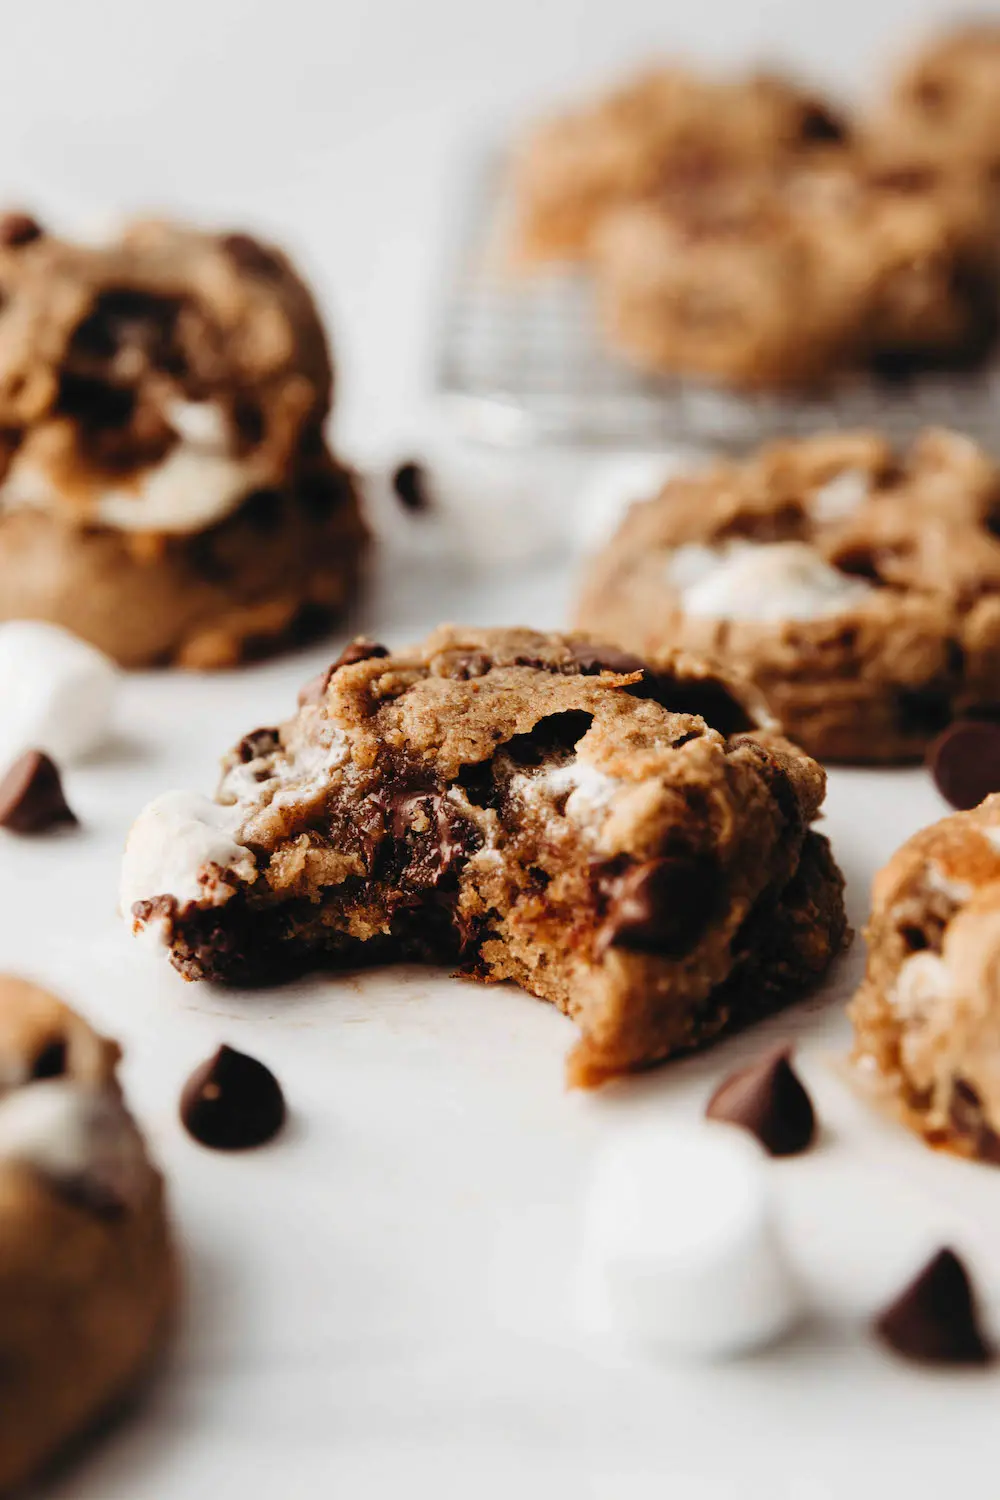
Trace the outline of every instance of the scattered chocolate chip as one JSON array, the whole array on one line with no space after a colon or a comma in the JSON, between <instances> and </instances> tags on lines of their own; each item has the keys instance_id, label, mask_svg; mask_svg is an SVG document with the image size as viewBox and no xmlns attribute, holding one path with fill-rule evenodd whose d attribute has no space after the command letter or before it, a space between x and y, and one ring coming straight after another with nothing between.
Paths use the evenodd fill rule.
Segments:
<instances>
[{"instance_id":1,"label":"scattered chocolate chip","mask_svg":"<svg viewBox=\"0 0 1000 1500\"><path fill-rule=\"evenodd\" d=\"M241 762L246 763L274 753L281 747L278 729L269 727L258 729L245 736L240 742L237 749Z\"/></svg>"},{"instance_id":2,"label":"scattered chocolate chip","mask_svg":"<svg viewBox=\"0 0 1000 1500\"><path fill-rule=\"evenodd\" d=\"M601 945L668 957L677 957L690 949L711 919L716 904L718 888L718 870L714 860L703 854L659 857L632 867L616 878L611 891L608 916L600 938Z\"/></svg>"},{"instance_id":3,"label":"scattered chocolate chip","mask_svg":"<svg viewBox=\"0 0 1000 1500\"><path fill-rule=\"evenodd\" d=\"M951 806L962 811L975 807L991 792L1000 791L1000 724L984 720L960 720L949 726L932 744L927 753L927 763L939 792Z\"/></svg>"},{"instance_id":4,"label":"scattered chocolate chip","mask_svg":"<svg viewBox=\"0 0 1000 1500\"><path fill-rule=\"evenodd\" d=\"M255 1059L223 1044L216 1053L193 1072L184 1087L180 1105L180 1117L187 1131L203 1145L220 1150L240 1150L263 1144L275 1136L284 1124L286 1109L281 1088L272 1071Z\"/></svg>"},{"instance_id":5,"label":"scattered chocolate chip","mask_svg":"<svg viewBox=\"0 0 1000 1500\"><path fill-rule=\"evenodd\" d=\"M771 1155L780 1157L801 1153L811 1145L815 1132L815 1114L809 1095L790 1063L791 1048L784 1046L773 1051L757 1062L730 1075L714 1092L706 1108L706 1117L737 1125L753 1134Z\"/></svg>"},{"instance_id":6,"label":"scattered chocolate chip","mask_svg":"<svg viewBox=\"0 0 1000 1500\"><path fill-rule=\"evenodd\" d=\"M394 492L404 508L415 513L427 511L431 508L431 498L428 488L426 471L423 466L414 461L401 463L394 471L391 481Z\"/></svg>"},{"instance_id":7,"label":"scattered chocolate chip","mask_svg":"<svg viewBox=\"0 0 1000 1500\"><path fill-rule=\"evenodd\" d=\"M333 675L342 667L371 659L388 657L390 653L388 648L365 637L358 637L345 647L338 658L328 667L307 682L298 695L299 706L316 703L322 700Z\"/></svg>"},{"instance_id":8,"label":"scattered chocolate chip","mask_svg":"<svg viewBox=\"0 0 1000 1500\"><path fill-rule=\"evenodd\" d=\"M62 1076L66 1073L67 1057L67 1044L63 1038L54 1038L43 1047L34 1060L31 1071L31 1079L38 1080Z\"/></svg>"},{"instance_id":9,"label":"scattered chocolate chip","mask_svg":"<svg viewBox=\"0 0 1000 1500\"><path fill-rule=\"evenodd\" d=\"M65 800L59 770L55 763L43 752L33 750L25 753L12 765L0 783L0 826L20 834L39 833L60 825L75 825L78 821Z\"/></svg>"},{"instance_id":10,"label":"scattered chocolate chip","mask_svg":"<svg viewBox=\"0 0 1000 1500\"><path fill-rule=\"evenodd\" d=\"M234 232L222 236L220 242L223 249L240 269L254 274L272 277L281 274L281 264L276 254L251 235L240 232Z\"/></svg>"},{"instance_id":11,"label":"scattered chocolate chip","mask_svg":"<svg viewBox=\"0 0 1000 1500\"><path fill-rule=\"evenodd\" d=\"M10 248L19 248L40 238L43 233L41 225L31 216L23 212L11 211L0 216L0 245Z\"/></svg>"},{"instance_id":12,"label":"scattered chocolate chip","mask_svg":"<svg viewBox=\"0 0 1000 1500\"><path fill-rule=\"evenodd\" d=\"M968 1273L959 1257L951 1249L941 1249L892 1303L875 1319L874 1332L885 1345L906 1358L925 1363L979 1365L989 1362L994 1356L994 1351L979 1326L973 1291Z\"/></svg>"}]
</instances>

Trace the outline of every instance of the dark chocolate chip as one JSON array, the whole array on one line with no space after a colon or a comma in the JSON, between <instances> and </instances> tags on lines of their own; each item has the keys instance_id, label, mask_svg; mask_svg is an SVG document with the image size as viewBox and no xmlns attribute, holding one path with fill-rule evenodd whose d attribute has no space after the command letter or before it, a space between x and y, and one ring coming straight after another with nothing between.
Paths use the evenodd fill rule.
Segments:
<instances>
[{"instance_id":1,"label":"dark chocolate chip","mask_svg":"<svg viewBox=\"0 0 1000 1500\"><path fill-rule=\"evenodd\" d=\"M1000 790L1000 724L977 720L962 720L951 724L931 745L927 754L927 763L939 792L951 806L962 811L975 807L988 795Z\"/></svg>"},{"instance_id":2,"label":"dark chocolate chip","mask_svg":"<svg viewBox=\"0 0 1000 1500\"><path fill-rule=\"evenodd\" d=\"M243 764L271 754L280 748L279 731L275 728L266 727L258 729L245 736L236 749Z\"/></svg>"},{"instance_id":3,"label":"dark chocolate chip","mask_svg":"<svg viewBox=\"0 0 1000 1500\"><path fill-rule=\"evenodd\" d=\"M279 490L268 488L255 490L243 501L240 510L240 515L257 531L267 533L275 531L281 523L284 507L284 498Z\"/></svg>"},{"instance_id":4,"label":"dark chocolate chip","mask_svg":"<svg viewBox=\"0 0 1000 1500\"><path fill-rule=\"evenodd\" d=\"M33 750L25 753L12 765L0 783L0 826L20 834L31 834L45 831L60 825L75 825L78 821L66 802L58 767L44 752Z\"/></svg>"},{"instance_id":5,"label":"dark chocolate chip","mask_svg":"<svg viewBox=\"0 0 1000 1500\"><path fill-rule=\"evenodd\" d=\"M910 1284L875 1320L874 1330L879 1339L895 1352L906 1358L924 1363L963 1365L982 1365L994 1358L994 1352L979 1325L973 1291L967 1270L955 1252L946 1248L938 1252Z\"/></svg>"},{"instance_id":6,"label":"dark chocolate chip","mask_svg":"<svg viewBox=\"0 0 1000 1500\"><path fill-rule=\"evenodd\" d=\"M136 351L158 368L177 374L181 368L181 357L176 342L176 327L181 305L177 298L159 296L130 287L112 287L100 294L90 314L78 325L72 337L70 352L75 358L113 366L117 356L124 351L131 374ZM121 372L128 384L127 374Z\"/></svg>"},{"instance_id":7,"label":"dark chocolate chip","mask_svg":"<svg viewBox=\"0 0 1000 1500\"><path fill-rule=\"evenodd\" d=\"M281 1088L272 1071L255 1059L224 1045L191 1074L183 1090L180 1106L180 1117L187 1131L203 1145L220 1150L239 1150L261 1145L275 1136L284 1124L286 1109Z\"/></svg>"},{"instance_id":8,"label":"dark chocolate chip","mask_svg":"<svg viewBox=\"0 0 1000 1500\"><path fill-rule=\"evenodd\" d=\"M239 231L222 236L220 242L224 250L240 269L259 276L275 277L281 274L281 264L276 254L251 235Z\"/></svg>"},{"instance_id":9,"label":"dark chocolate chip","mask_svg":"<svg viewBox=\"0 0 1000 1500\"><path fill-rule=\"evenodd\" d=\"M801 1153L809 1147L815 1136L815 1115L809 1095L790 1063L791 1048L783 1045L757 1062L730 1075L714 1092L706 1108L706 1117L737 1125L754 1135L770 1155L780 1157Z\"/></svg>"},{"instance_id":10,"label":"dark chocolate chip","mask_svg":"<svg viewBox=\"0 0 1000 1500\"><path fill-rule=\"evenodd\" d=\"M595 645L583 642L571 642L569 647L580 674L588 676L608 672L624 675L647 670L646 665L639 657L611 646Z\"/></svg>"},{"instance_id":11,"label":"dark chocolate chip","mask_svg":"<svg viewBox=\"0 0 1000 1500\"><path fill-rule=\"evenodd\" d=\"M367 660L388 657L390 653L388 648L365 637L357 637L344 648L340 655L330 666L310 680L299 692L298 701L300 706L321 701L332 677L340 668Z\"/></svg>"},{"instance_id":12,"label":"dark chocolate chip","mask_svg":"<svg viewBox=\"0 0 1000 1500\"><path fill-rule=\"evenodd\" d=\"M601 945L668 957L678 957L692 947L712 917L717 900L718 872L714 859L703 855L677 855L653 859L632 867L617 877L611 890L608 916L601 935Z\"/></svg>"},{"instance_id":13,"label":"dark chocolate chip","mask_svg":"<svg viewBox=\"0 0 1000 1500\"><path fill-rule=\"evenodd\" d=\"M34 1060L31 1071L31 1079L39 1080L63 1076L66 1072L67 1060L67 1044L64 1038L54 1038L43 1047Z\"/></svg>"},{"instance_id":14,"label":"dark chocolate chip","mask_svg":"<svg viewBox=\"0 0 1000 1500\"><path fill-rule=\"evenodd\" d=\"M457 809L442 792L418 790L412 793L404 793L393 800L390 810L390 826L396 845L395 863L399 870L400 883L410 888L435 889L483 843L478 830L459 815Z\"/></svg>"},{"instance_id":15,"label":"dark chocolate chip","mask_svg":"<svg viewBox=\"0 0 1000 1500\"><path fill-rule=\"evenodd\" d=\"M404 508L415 513L427 511L431 508L431 499L427 484L426 470L415 461L408 461L399 465L393 473L391 481L394 492Z\"/></svg>"},{"instance_id":16,"label":"dark chocolate chip","mask_svg":"<svg viewBox=\"0 0 1000 1500\"><path fill-rule=\"evenodd\" d=\"M825 106L815 102L805 105L800 119L799 134L802 141L812 143L841 143L847 139L848 131L844 121Z\"/></svg>"},{"instance_id":17,"label":"dark chocolate chip","mask_svg":"<svg viewBox=\"0 0 1000 1500\"><path fill-rule=\"evenodd\" d=\"M40 238L43 233L41 225L31 216L23 212L11 211L0 216L0 245L10 248L20 248Z\"/></svg>"},{"instance_id":18,"label":"dark chocolate chip","mask_svg":"<svg viewBox=\"0 0 1000 1500\"><path fill-rule=\"evenodd\" d=\"M1000 1137L988 1123L979 1094L966 1080L956 1079L953 1084L949 1108L950 1123L958 1137L969 1145L973 1154L977 1159L994 1163L1000 1162Z\"/></svg>"},{"instance_id":19,"label":"dark chocolate chip","mask_svg":"<svg viewBox=\"0 0 1000 1500\"><path fill-rule=\"evenodd\" d=\"M123 428L131 419L135 409L135 394L132 389L113 385L99 379L64 371L60 378L57 408L60 413L93 427Z\"/></svg>"}]
</instances>

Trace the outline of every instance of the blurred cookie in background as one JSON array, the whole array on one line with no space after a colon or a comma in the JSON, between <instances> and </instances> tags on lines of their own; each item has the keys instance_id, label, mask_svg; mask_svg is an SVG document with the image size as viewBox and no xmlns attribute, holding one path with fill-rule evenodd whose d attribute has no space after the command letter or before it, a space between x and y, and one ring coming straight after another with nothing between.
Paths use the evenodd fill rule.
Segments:
<instances>
[{"instance_id":1,"label":"blurred cookie in background","mask_svg":"<svg viewBox=\"0 0 1000 1500\"><path fill-rule=\"evenodd\" d=\"M841 433L768 445L741 462L721 461L668 481L656 495L631 507L616 534L591 562L576 609L575 625L649 660L680 647L727 660L753 680L790 737L819 759L887 764L917 760L951 720L1000 709L1000 470L971 440L956 433L930 430L906 452L897 452L874 433Z\"/></svg>"},{"instance_id":2,"label":"blurred cookie in background","mask_svg":"<svg viewBox=\"0 0 1000 1500\"><path fill-rule=\"evenodd\" d=\"M761 73L727 79L704 77L682 66L667 65L645 71L608 95L540 123L528 134L516 155L515 186L518 255L528 260L581 259L590 254L593 231L606 212L621 204L640 200L672 185L706 181L734 169L746 171L774 161L807 158L841 146L851 133L845 117L830 103L781 76Z\"/></svg>"},{"instance_id":3,"label":"blurred cookie in background","mask_svg":"<svg viewBox=\"0 0 1000 1500\"><path fill-rule=\"evenodd\" d=\"M333 379L328 343L312 297L284 254L246 234L216 234L158 221L132 223L114 241L98 246L73 244L50 235L25 214L0 219L0 617L52 620L92 642L124 665L226 666L281 647L317 630L340 614L354 587L365 535L352 474L329 452L323 429L332 401Z\"/></svg>"},{"instance_id":4,"label":"blurred cookie in background","mask_svg":"<svg viewBox=\"0 0 1000 1500\"><path fill-rule=\"evenodd\" d=\"M1000 20L982 18L961 23L926 40L905 58L892 83L889 100L875 117L875 130L919 150L931 158L960 167L972 165L990 179L994 187L1000 185Z\"/></svg>"}]
</instances>

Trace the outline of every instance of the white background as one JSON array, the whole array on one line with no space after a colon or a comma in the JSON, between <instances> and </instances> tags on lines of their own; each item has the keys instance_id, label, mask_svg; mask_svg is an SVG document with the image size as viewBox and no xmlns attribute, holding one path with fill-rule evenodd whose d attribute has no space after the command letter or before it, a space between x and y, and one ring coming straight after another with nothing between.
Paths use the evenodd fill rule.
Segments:
<instances>
[{"instance_id":1,"label":"white background","mask_svg":"<svg viewBox=\"0 0 1000 1500\"><path fill-rule=\"evenodd\" d=\"M67 778L84 830L56 840L0 841L0 962L51 984L126 1042L128 1090L170 1177L189 1278L184 1313L169 1365L137 1412L45 1493L71 1500L376 1500L409 1496L615 1500L832 1500L995 1493L998 1376L932 1376L892 1363L864 1338L865 1315L935 1243L948 1238L969 1255L995 1312L1000 1303L1000 1175L929 1154L859 1105L842 1079L843 1001L858 978L860 944L817 1003L764 1030L802 1036L801 1063L826 1125L818 1153L773 1168L774 1186L819 1313L791 1346L736 1365L692 1370L621 1359L580 1340L569 1313L574 1233L590 1149L610 1120L636 1109L695 1116L718 1074L764 1041L758 1036L590 1099L565 1095L560 1075L572 1027L528 997L416 972L318 981L255 997L188 986L126 939L113 911L117 857L132 812L168 784L212 787L217 755L244 732L289 712L296 687L330 652L299 659L220 679L132 678L111 753ZM454 177L471 145L558 93L669 46L721 61L784 59L860 95L872 88L886 53L932 4L613 0L320 4L294 0L160 5L34 2L4 5L0 52L0 176L10 196L63 222L123 209L169 207L272 229L303 255L333 320L342 373L339 431L350 448L413 426L423 408L429 332ZM444 616L557 625L565 618L569 572L552 564L488 582L425 563L383 566L360 623L385 639L402 642ZM289 1132L269 1149L237 1160L214 1156L189 1143L175 1119L178 1088L189 1069L223 1038L266 1059L284 1081L293 1113ZM905 835L943 810L923 772L834 774L828 827L848 877L852 920L863 922L870 877Z\"/></svg>"}]
</instances>

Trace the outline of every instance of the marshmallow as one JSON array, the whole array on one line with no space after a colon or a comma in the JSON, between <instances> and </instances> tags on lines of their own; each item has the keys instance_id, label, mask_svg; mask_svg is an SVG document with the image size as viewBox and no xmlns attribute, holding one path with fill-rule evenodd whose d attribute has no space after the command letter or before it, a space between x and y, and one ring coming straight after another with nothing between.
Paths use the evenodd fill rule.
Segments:
<instances>
[{"instance_id":1,"label":"marshmallow","mask_svg":"<svg viewBox=\"0 0 1000 1500\"><path fill-rule=\"evenodd\" d=\"M180 790L163 793L142 810L128 834L121 873L120 911L128 919L134 903L160 895L173 896L179 904L202 901L221 905L232 893L231 888L213 881L211 867L218 866L235 874L239 880L252 881L256 868L252 853L234 839L245 812L239 805L224 806L200 794Z\"/></svg>"},{"instance_id":2,"label":"marshmallow","mask_svg":"<svg viewBox=\"0 0 1000 1500\"><path fill-rule=\"evenodd\" d=\"M808 501L808 507L814 519L821 523L835 523L849 518L858 510L870 493L871 489L869 477L862 469L844 469L815 490Z\"/></svg>"},{"instance_id":3,"label":"marshmallow","mask_svg":"<svg viewBox=\"0 0 1000 1500\"><path fill-rule=\"evenodd\" d=\"M668 578L679 589L681 608L691 616L774 622L789 620L813 620L836 614L868 598L874 589L870 583L835 569L814 549L801 541L761 544L741 542L714 550L714 566L709 566L705 548L698 543L680 547L668 563Z\"/></svg>"},{"instance_id":4,"label":"marshmallow","mask_svg":"<svg viewBox=\"0 0 1000 1500\"><path fill-rule=\"evenodd\" d=\"M577 504L581 536L586 546L596 548L609 541L628 509L635 503L655 497L667 482L691 465L679 454L632 452L599 462L582 486Z\"/></svg>"},{"instance_id":5,"label":"marshmallow","mask_svg":"<svg viewBox=\"0 0 1000 1500\"><path fill-rule=\"evenodd\" d=\"M32 1082L0 1099L0 1159L19 1162L59 1186L102 1206L134 1202L141 1193L146 1174L144 1154L139 1132L119 1099L109 1089L98 1090L68 1078Z\"/></svg>"},{"instance_id":6,"label":"marshmallow","mask_svg":"<svg viewBox=\"0 0 1000 1500\"><path fill-rule=\"evenodd\" d=\"M74 761L95 749L108 737L119 673L108 657L61 627L44 622L19 620L0 625L0 702L4 703L0 731L0 754L7 764L29 749L42 750L58 762Z\"/></svg>"},{"instance_id":7,"label":"marshmallow","mask_svg":"<svg viewBox=\"0 0 1000 1500\"><path fill-rule=\"evenodd\" d=\"M789 1328L799 1312L798 1293L774 1227L761 1153L751 1139L713 1123L687 1130L670 1121L640 1121L614 1133L599 1153L586 1207L582 1251L577 1286L579 1315L587 1330L697 1358L732 1354L770 1342Z\"/></svg>"}]
</instances>

